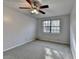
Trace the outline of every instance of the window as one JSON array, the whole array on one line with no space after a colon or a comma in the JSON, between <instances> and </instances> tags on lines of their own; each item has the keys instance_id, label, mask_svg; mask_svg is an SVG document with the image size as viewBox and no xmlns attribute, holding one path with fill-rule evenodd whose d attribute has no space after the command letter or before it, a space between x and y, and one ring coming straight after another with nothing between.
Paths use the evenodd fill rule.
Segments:
<instances>
[{"instance_id":1,"label":"window","mask_svg":"<svg viewBox=\"0 0 79 59\"><path fill-rule=\"evenodd\" d=\"M43 32L48 33L60 33L60 20L44 20L43 23Z\"/></svg>"}]
</instances>

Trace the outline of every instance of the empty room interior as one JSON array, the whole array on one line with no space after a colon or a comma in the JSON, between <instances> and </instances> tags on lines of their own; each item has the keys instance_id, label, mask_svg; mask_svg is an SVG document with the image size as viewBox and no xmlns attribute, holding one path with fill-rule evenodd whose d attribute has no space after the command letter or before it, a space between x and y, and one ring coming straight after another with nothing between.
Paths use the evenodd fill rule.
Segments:
<instances>
[{"instance_id":1,"label":"empty room interior","mask_svg":"<svg viewBox=\"0 0 79 59\"><path fill-rule=\"evenodd\" d=\"M3 59L75 59L75 55L76 35L76 0L4 0L3 3Z\"/></svg>"}]
</instances>

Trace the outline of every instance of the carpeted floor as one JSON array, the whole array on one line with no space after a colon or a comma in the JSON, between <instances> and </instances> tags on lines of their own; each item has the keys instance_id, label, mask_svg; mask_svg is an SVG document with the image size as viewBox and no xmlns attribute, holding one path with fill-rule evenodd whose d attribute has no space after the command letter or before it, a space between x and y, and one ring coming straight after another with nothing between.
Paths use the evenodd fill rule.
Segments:
<instances>
[{"instance_id":1,"label":"carpeted floor","mask_svg":"<svg viewBox=\"0 0 79 59\"><path fill-rule=\"evenodd\" d=\"M41 41L33 41L33 42L26 44L22 46L18 47L6 52L4 52L4 59L73 59L72 56L71 51L68 45L64 45L60 44L47 42Z\"/></svg>"}]
</instances>

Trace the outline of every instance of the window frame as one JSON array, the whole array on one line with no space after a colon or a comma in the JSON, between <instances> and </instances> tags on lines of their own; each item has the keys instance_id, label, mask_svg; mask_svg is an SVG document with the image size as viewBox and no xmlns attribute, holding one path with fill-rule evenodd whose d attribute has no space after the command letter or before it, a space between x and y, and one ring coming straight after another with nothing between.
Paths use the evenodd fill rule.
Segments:
<instances>
[{"instance_id":1,"label":"window frame","mask_svg":"<svg viewBox=\"0 0 79 59\"><path fill-rule=\"evenodd\" d=\"M42 22L42 31L43 33L52 34L60 34L61 32L61 19L57 18L53 19L49 18L50 19L46 19L42 20L41 24ZM51 21L55 21L53 20L59 20L60 21L60 25L58 26L53 26L51 25ZM59 33L54 32L56 33L52 33L51 29L52 31L52 27L59 27L60 28ZM50 26L43 26L43 22L46 21L50 21ZM50 27L50 32L44 32L44 27Z\"/></svg>"}]
</instances>

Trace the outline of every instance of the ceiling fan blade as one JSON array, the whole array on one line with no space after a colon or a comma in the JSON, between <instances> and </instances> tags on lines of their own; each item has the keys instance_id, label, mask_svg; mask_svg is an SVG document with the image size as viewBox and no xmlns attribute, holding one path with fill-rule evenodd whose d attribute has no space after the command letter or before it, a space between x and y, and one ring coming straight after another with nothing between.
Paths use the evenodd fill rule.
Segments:
<instances>
[{"instance_id":1,"label":"ceiling fan blade","mask_svg":"<svg viewBox=\"0 0 79 59\"><path fill-rule=\"evenodd\" d=\"M44 14L46 13L40 10L38 10L40 13Z\"/></svg>"},{"instance_id":2,"label":"ceiling fan blade","mask_svg":"<svg viewBox=\"0 0 79 59\"><path fill-rule=\"evenodd\" d=\"M26 0L31 6L32 4L31 0Z\"/></svg>"},{"instance_id":3,"label":"ceiling fan blade","mask_svg":"<svg viewBox=\"0 0 79 59\"><path fill-rule=\"evenodd\" d=\"M21 9L30 9L32 8L26 7L18 7Z\"/></svg>"},{"instance_id":4,"label":"ceiling fan blade","mask_svg":"<svg viewBox=\"0 0 79 59\"><path fill-rule=\"evenodd\" d=\"M39 9L48 8L50 7L48 5L44 5L39 7L41 8Z\"/></svg>"}]
</instances>

